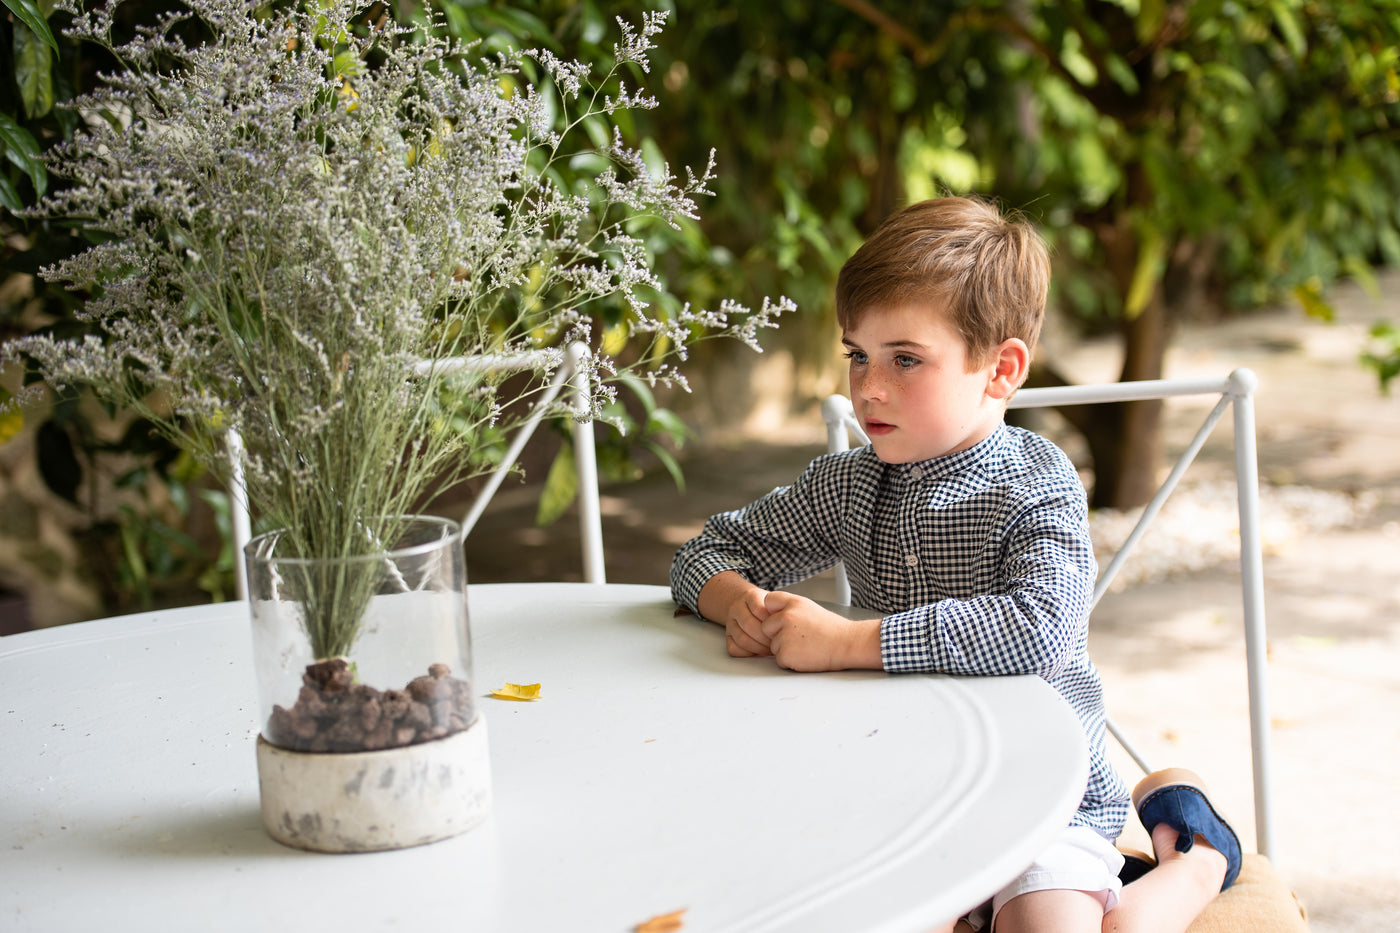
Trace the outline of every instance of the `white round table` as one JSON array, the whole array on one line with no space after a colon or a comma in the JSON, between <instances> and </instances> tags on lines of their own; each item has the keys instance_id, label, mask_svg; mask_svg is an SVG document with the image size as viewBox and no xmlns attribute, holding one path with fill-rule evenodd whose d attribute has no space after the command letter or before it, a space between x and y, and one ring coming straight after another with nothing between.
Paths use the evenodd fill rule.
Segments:
<instances>
[{"instance_id":1,"label":"white round table","mask_svg":"<svg viewBox=\"0 0 1400 933\"><path fill-rule=\"evenodd\" d=\"M230 603L135 615L0 638L0 930L20 931L290 930L626 931L655 915L685 909L683 931L922 931L981 901L1016 874L1068 822L1085 787L1087 752L1074 715L1047 684L1033 677L971 678L873 673L793 674L764 659L730 659L720 628L693 617L677 617L663 587L574 584L501 584L469 590L478 692L489 730L496 805L487 823L461 836L412 850L336 856L295 851L273 842L261 828L254 751L257 709L246 603ZM505 682L542 684L541 699L523 704L484 697Z\"/></svg>"}]
</instances>

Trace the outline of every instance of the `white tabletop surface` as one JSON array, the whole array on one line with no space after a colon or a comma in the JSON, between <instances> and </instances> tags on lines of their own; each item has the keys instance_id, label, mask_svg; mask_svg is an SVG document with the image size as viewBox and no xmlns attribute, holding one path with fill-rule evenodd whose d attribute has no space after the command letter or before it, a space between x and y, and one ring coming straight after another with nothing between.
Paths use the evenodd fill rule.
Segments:
<instances>
[{"instance_id":1,"label":"white tabletop surface","mask_svg":"<svg viewBox=\"0 0 1400 933\"><path fill-rule=\"evenodd\" d=\"M508 583L469 590L477 685L482 695L504 683L542 683L542 700L526 703L481 699L489 730L496 805L487 823L459 837L414 849L354 855L313 854L279 846L261 828L254 747L257 708L246 603L233 603L129 616L0 638L0 931L319 930L626 931L650 917L685 908L683 931L921 931L981 900L1016 874L1069 821L1087 775L1085 743L1070 710L1044 682L1032 677L966 679L877 673L792 674L767 659L730 659L719 626L677 617L664 587Z\"/></svg>"}]
</instances>

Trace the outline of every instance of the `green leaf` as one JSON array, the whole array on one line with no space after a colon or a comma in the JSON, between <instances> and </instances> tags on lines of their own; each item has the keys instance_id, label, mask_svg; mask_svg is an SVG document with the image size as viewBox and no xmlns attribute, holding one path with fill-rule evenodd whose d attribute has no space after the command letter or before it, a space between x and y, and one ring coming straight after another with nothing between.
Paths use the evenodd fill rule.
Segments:
<instances>
[{"instance_id":1,"label":"green leaf","mask_svg":"<svg viewBox=\"0 0 1400 933\"><path fill-rule=\"evenodd\" d=\"M1140 43L1146 43L1154 39L1161 27L1165 12L1165 0L1141 0L1138 7L1138 14L1135 21L1136 36Z\"/></svg>"},{"instance_id":2,"label":"green leaf","mask_svg":"<svg viewBox=\"0 0 1400 933\"><path fill-rule=\"evenodd\" d=\"M40 118L52 110L54 99L50 50L33 31L22 24L16 24L13 39L15 63L15 79L20 91L26 115L31 120Z\"/></svg>"},{"instance_id":3,"label":"green leaf","mask_svg":"<svg viewBox=\"0 0 1400 933\"><path fill-rule=\"evenodd\" d=\"M537 509L536 524L540 527L545 527L554 523L568 508L578 495L578 484L571 444L565 443L561 448L550 468L541 493Z\"/></svg>"},{"instance_id":4,"label":"green leaf","mask_svg":"<svg viewBox=\"0 0 1400 933\"><path fill-rule=\"evenodd\" d=\"M139 603L143 605L149 603L150 596L148 567L142 555L139 530L127 523L123 523L120 530L120 535L125 569L130 583L137 592Z\"/></svg>"},{"instance_id":5,"label":"green leaf","mask_svg":"<svg viewBox=\"0 0 1400 933\"><path fill-rule=\"evenodd\" d=\"M365 67L360 55L357 51L342 51L335 54L332 63L333 77L357 77L363 74Z\"/></svg>"},{"instance_id":6,"label":"green leaf","mask_svg":"<svg viewBox=\"0 0 1400 933\"><path fill-rule=\"evenodd\" d=\"M1388 395L1390 391L1390 383L1400 375L1400 328L1388 321L1382 321L1374 325L1369 333L1370 345L1360 356L1361 363L1376 372L1382 394Z\"/></svg>"},{"instance_id":7,"label":"green leaf","mask_svg":"<svg viewBox=\"0 0 1400 933\"><path fill-rule=\"evenodd\" d=\"M34 0L4 0L4 3L18 19L41 40L56 52L60 49L45 17Z\"/></svg>"},{"instance_id":8,"label":"green leaf","mask_svg":"<svg viewBox=\"0 0 1400 933\"><path fill-rule=\"evenodd\" d=\"M6 177L0 176L0 205L12 213L18 214L24 206L16 190Z\"/></svg>"},{"instance_id":9,"label":"green leaf","mask_svg":"<svg viewBox=\"0 0 1400 933\"><path fill-rule=\"evenodd\" d=\"M1147 307L1165 268L1166 254L1165 238L1159 229L1149 226L1141 234L1137 261L1128 292L1125 298L1124 313L1127 320L1132 320Z\"/></svg>"},{"instance_id":10,"label":"green leaf","mask_svg":"<svg viewBox=\"0 0 1400 933\"><path fill-rule=\"evenodd\" d=\"M647 434L661 434L665 436L675 444L680 445L691 436L691 432L687 424L674 412L669 409L657 408L650 413L647 420Z\"/></svg>"},{"instance_id":11,"label":"green leaf","mask_svg":"<svg viewBox=\"0 0 1400 933\"><path fill-rule=\"evenodd\" d=\"M679 463L669 452L659 445L649 442L644 445L656 456L670 475L678 491L684 494L686 486L683 471Z\"/></svg>"},{"instance_id":12,"label":"green leaf","mask_svg":"<svg viewBox=\"0 0 1400 933\"><path fill-rule=\"evenodd\" d=\"M646 382L634 374L627 373L619 376L618 382L627 387L631 391L642 406L644 411L648 417L657 409L654 395Z\"/></svg>"},{"instance_id":13,"label":"green leaf","mask_svg":"<svg viewBox=\"0 0 1400 933\"><path fill-rule=\"evenodd\" d=\"M1269 5L1273 13L1275 22L1291 54L1300 61L1305 57L1307 49L1307 43L1295 14L1288 0L1275 0Z\"/></svg>"},{"instance_id":14,"label":"green leaf","mask_svg":"<svg viewBox=\"0 0 1400 933\"><path fill-rule=\"evenodd\" d=\"M1341 264L1343 269L1372 297L1378 300L1382 298L1381 290L1373 268L1363 256L1355 255L1342 256Z\"/></svg>"},{"instance_id":15,"label":"green leaf","mask_svg":"<svg viewBox=\"0 0 1400 933\"><path fill-rule=\"evenodd\" d=\"M0 444L7 442L19 434L24 425L23 412L15 402L13 394L3 387L0 387Z\"/></svg>"},{"instance_id":16,"label":"green leaf","mask_svg":"<svg viewBox=\"0 0 1400 933\"><path fill-rule=\"evenodd\" d=\"M1106 58L1105 66L1110 76L1118 86L1129 95L1137 95L1140 91L1140 84L1135 73L1121 56L1111 54Z\"/></svg>"},{"instance_id":17,"label":"green leaf","mask_svg":"<svg viewBox=\"0 0 1400 933\"><path fill-rule=\"evenodd\" d=\"M1201 65L1201 75L1226 86L1231 90L1243 95L1251 95L1258 93L1247 77L1235 68L1227 64L1219 62L1206 62Z\"/></svg>"},{"instance_id":18,"label":"green leaf","mask_svg":"<svg viewBox=\"0 0 1400 933\"><path fill-rule=\"evenodd\" d=\"M9 160L28 174L38 196L42 197L47 187L47 172L42 162L39 147L31 133L5 114L0 114L0 143L4 144L5 155Z\"/></svg>"},{"instance_id":19,"label":"green leaf","mask_svg":"<svg viewBox=\"0 0 1400 933\"><path fill-rule=\"evenodd\" d=\"M482 5L471 12L482 21L526 44L552 44L554 37L549 27L538 17L525 11L507 8L495 9Z\"/></svg>"},{"instance_id":20,"label":"green leaf","mask_svg":"<svg viewBox=\"0 0 1400 933\"><path fill-rule=\"evenodd\" d=\"M1308 316L1326 322L1332 322L1335 317L1335 309L1323 298L1320 281L1314 277L1292 289L1294 294Z\"/></svg>"}]
</instances>

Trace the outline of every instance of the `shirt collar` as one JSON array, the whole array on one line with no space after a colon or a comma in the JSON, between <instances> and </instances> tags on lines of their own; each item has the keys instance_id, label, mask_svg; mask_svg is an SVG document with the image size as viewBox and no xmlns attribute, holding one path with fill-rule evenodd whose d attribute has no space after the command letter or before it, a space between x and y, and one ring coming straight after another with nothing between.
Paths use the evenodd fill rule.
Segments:
<instances>
[{"instance_id":1,"label":"shirt collar","mask_svg":"<svg viewBox=\"0 0 1400 933\"><path fill-rule=\"evenodd\" d=\"M893 472L905 483L913 485L946 479L970 472L993 472L1004 456L1009 431L1005 423L1001 421L991 434L971 447L953 454L921 461L892 465Z\"/></svg>"}]
</instances>

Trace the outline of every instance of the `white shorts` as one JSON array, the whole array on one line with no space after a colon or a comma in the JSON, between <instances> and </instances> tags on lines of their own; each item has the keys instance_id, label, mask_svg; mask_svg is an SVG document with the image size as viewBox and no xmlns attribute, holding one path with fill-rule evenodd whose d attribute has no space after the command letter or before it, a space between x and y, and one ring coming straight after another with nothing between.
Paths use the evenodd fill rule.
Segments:
<instances>
[{"instance_id":1,"label":"white shorts","mask_svg":"<svg viewBox=\"0 0 1400 933\"><path fill-rule=\"evenodd\" d=\"M1026 870L996 894L991 901L968 914L965 919L975 930L994 929L996 915L1007 902L1019 895L1042 890L1073 890L1084 891L1099 900L1105 913L1117 905L1122 886L1118 874L1124 863L1123 857L1113 844L1088 827L1071 826L1063 830Z\"/></svg>"}]
</instances>

